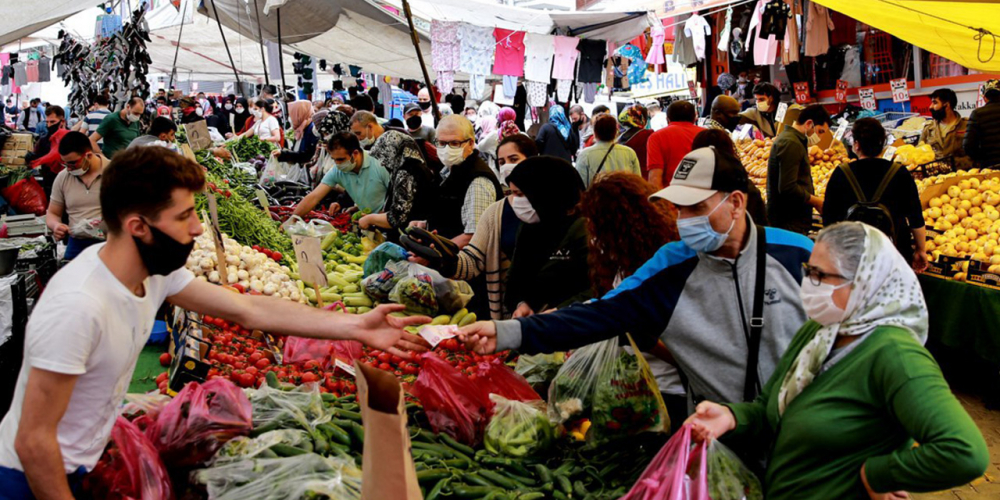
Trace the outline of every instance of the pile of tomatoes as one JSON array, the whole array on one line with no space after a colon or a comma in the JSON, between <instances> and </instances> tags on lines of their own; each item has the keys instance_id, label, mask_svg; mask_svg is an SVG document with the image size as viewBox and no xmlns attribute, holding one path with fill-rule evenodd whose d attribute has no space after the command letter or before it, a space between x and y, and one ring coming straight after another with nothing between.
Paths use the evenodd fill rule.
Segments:
<instances>
[{"instance_id":1,"label":"pile of tomatoes","mask_svg":"<svg viewBox=\"0 0 1000 500\"><path fill-rule=\"evenodd\" d=\"M446 361L472 380L476 379L476 367L481 362L488 362L498 358L506 360L508 352L483 356L466 349L465 345L454 338L443 340L433 351L433 354ZM389 353L364 347L365 356L360 359L361 363L386 371L394 373L402 382L404 389L414 382L419 374L420 366L418 360L407 360Z\"/></svg>"}]
</instances>

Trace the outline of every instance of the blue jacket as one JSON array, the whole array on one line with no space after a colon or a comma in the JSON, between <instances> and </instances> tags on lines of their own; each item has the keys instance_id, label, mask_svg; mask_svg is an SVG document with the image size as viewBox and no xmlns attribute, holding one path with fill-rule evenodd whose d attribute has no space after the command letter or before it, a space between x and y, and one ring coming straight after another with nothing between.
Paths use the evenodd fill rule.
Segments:
<instances>
[{"instance_id":1,"label":"blue jacket","mask_svg":"<svg viewBox=\"0 0 1000 500\"><path fill-rule=\"evenodd\" d=\"M515 347L525 354L568 350L631 332L640 348L648 351L660 338L672 353L689 381L688 391L696 400L703 398L726 402L741 401L746 378L747 342L756 276L756 231L752 231L738 259L730 260L695 252L681 242L667 244L648 262L602 300L528 318L498 322L498 350ZM804 236L775 228L766 228L766 281L764 291L764 319L757 375L761 382L768 380L790 341L807 318L799 295L802 277L802 263L807 262L812 250L812 242Z\"/></svg>"}]
</instances>

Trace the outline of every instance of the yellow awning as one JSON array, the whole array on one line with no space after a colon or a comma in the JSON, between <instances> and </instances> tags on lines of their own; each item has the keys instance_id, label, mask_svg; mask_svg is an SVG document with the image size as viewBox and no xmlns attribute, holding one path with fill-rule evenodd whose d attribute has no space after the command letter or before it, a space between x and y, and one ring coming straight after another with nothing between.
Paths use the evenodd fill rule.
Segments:
<instances>
[{"instance_id":1,"label":"yellow awning","mask_svg":"<svg viewBox=\"0 0 1000 500\"><path fill-rule=\"evenodd\" d=\"M813 0L820 4L881 30L932 53L942 56L970 69L993 73L1000 73L1000 0L969 0L949 1L927 0Z\"/></svg>"}]
</instances>

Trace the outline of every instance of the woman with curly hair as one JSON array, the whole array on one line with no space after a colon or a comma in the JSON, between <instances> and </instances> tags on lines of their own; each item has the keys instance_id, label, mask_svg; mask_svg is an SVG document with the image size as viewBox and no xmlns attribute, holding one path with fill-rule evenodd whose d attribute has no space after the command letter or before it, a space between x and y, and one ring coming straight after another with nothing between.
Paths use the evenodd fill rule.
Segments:
<instances>
[{"instance_id":1,"label":"woman with curly hair","mask_svg":"<svg viewBox=\"0 0 1000 500\"><path fill-rule=\"evenodd\" d=\"M676 218L676 209L668 202L660 198L649 199L656 189L634 173L615 172L596 177L595 182L583 195L578 206L581 215L587 219L587 228L590 236L588 261L591 282L595 296L602 296L617 286L623 280L633 274L665 244L679 240ZM680 427L687 415L687 402L684 388L677 370L672 364L647 354L646 357L662 393L674 428ZM628 237L622 237L622 228L628 228Z\"/></svg>"}]
</instances>

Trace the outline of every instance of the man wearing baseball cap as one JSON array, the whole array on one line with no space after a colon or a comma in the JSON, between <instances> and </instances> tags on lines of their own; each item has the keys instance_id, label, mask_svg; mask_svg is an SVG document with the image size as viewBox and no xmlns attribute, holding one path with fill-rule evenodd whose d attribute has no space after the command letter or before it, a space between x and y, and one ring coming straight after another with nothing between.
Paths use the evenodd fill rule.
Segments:
<instances>
[{"instance_id":1,"label":"man wearing baseball cap","mask_svg":"<svg viewBox=\"0 0 1000 500\"><path fill-rule=\"evenodd\" d=\"M986 103L985 105L972 111L967 123L966 133L963 143L964 152L981 167L1000 165L1000 111L1000 79L991 79L986 82L983 90Z\"/></svg>"},{"instance_id":2,"label":"man wearing baseball cap","mask_svg":"<svg viewBox=\"0 0 1000 500\"><path fill-rule=\"evenodd\" d=\"M563 351L631 333L641 349L660 355L660 339L686 377L685 386L694 404L706 398L733 402L753 400L762 382L769 378L793 336L807 319L799 296L803 265L811 255L812 243L807 237L783 230L756 226L747 212L747 173L737 159L708 147L690 152L679 164L668 187L652 195L672 202L679 210L677 224L682 240L664 245L651 260L601 300L553 312L510 321L480 322L463 329L465 340L480 353L516 348L523 354Z\"/></svg>"},{"instance_id":3,"label":"man wearing baseball cap","mask_svg":"<svg viewBox=\"0 0 1000 500\"><path fill-rule=\"evenodd\" d=\"M404 119L407 132L415 139L420 139L432 144L436 144L436 131L433 127L425 125L422 118L423 114L421 107L416 102L411 102L404 107Z\"/></svg>"}]
</instances>

